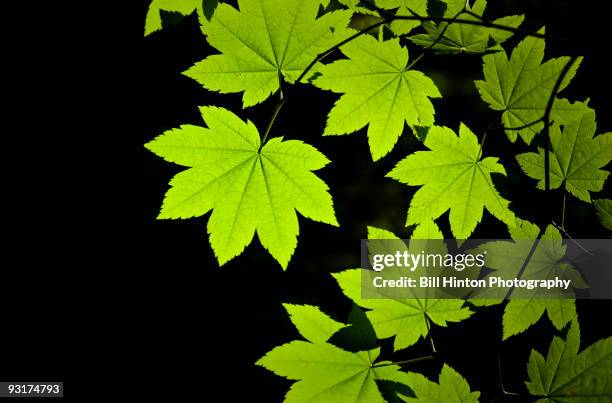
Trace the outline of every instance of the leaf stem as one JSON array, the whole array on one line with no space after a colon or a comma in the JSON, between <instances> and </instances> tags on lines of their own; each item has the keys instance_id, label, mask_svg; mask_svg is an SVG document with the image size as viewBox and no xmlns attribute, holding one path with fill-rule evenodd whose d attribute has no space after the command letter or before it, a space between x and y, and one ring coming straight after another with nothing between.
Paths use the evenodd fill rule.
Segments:
<instances>
[{"instance_id":1,"label":"leaf stem","mask_svg":"<svg viewBox=\"0 0 612 403\"><path fill-rule=\"evenodd\" d=\"M564 228L565 228L565 223L566 205L566 194L567 193L563 192L562 206L561 223L561 227Z\"/></svg>"},{"instance_id":2,"label":"leaf stem","mask_svg":"<svg viewBox=\"0 0 612 403\"><path fill-rule=\"evenodd\" d=\"M428 360L434 359L434 355L429 355L427 356L419 357L412 359L405 360L394 362L386 363L372 366L375 367L373 368L395 365L402 365L414 363L423 361Z\"/></svg>"}]
</instances>

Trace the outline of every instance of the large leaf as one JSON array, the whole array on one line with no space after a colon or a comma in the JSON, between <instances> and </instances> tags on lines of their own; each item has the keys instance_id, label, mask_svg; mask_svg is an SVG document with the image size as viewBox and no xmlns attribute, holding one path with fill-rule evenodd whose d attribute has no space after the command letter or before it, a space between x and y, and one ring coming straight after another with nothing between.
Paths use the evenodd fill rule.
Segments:
<instances>
[{"instance_id":1,"label":"large leaf","mask_svg":"<svg viewBox=\"0 0 612 403\"><path fill-rule=\"evenodd\" d=\"M532 125L544 116L549 98L562 71L571 58L563 57L551 59L542 64L545 44L543 39L530 36L521 41L513 50L509 60L506 53L500 47L497 52L483 57L484 81L479 80L475 82L477 88L482 98L494 110L503 111L501 121L504 127L508 129L522 129L518 130L506 130L507 137L514 142L519 134L528 145L544 125L542 121ZM584 106L580 104L572 104L564 99L555 99L553 104L551 117L556 123L564 122L574 117L579 117L584 110ZM580 57L572 66L558 89L563 90L569 83L574 76L582 60Z\"/></svg>"},{"instance_id":2,"label":"large leaf","mask_svg":"<svg viewBox=\"0 0 612 403\"><path fill-rule=\"evenodd\" d=\"M552 128L550 135L551 139L550 164L550 187L554 189L564 184L567 191L585 202L591 202L590 192L597 192L602 190L609 173L601 168L607 165L612 159L612 133L607 133L593 137L596 131L596 119L594 110L588 109L585 104L586 111L580 118L564 124L562 131L558 126ZM539 180L538 189L544 189L545 183L545 152L543 148L539 148L538 153L524 153L517 156L517 160L525 173L532 178Z\"/></svg>"},{"instance_id":3,"label":"large leaf","mask_svg":"<svg viewBox=\"0 0 612 403\"><path fill-rule=\"evenodd\" d=\"M459 322L471 316L472 312L464 306L464 301L453 299L436 299L418 298L402 299L392 298L381 294L381 298L362 298L362 269L354 269L332 274L338 282L343 292L359 306L369 309L366 314L376 332L378 338L387 338L395 336L394 345L395 350L403 349L416 343L420 337L425 337L429 332L428 320L440 326L447 326L448 322ZM435 224L431 222L419 226L412 234L412 239L443 239L442 234ZM368 235L369 239L398 239L392 232L370 227Z\"/></svg>"},{"instance_id":4,"label":"large leaf","mask_svg":"<svg viewBox=\"0 0 612 403\"><path fill-rule=\"evenodd\" d=\"M514 223L514 214L508 209L509 201L500 196L493 185L491 174L496 173L505 175L505 168L497 162L497 158L489 157L481 159L481 148L476 137L467 126L461 124L458 137L450 128L434 126L430 129L424 143L431 151L419 151L410 155L398 163L394 169L386 175L410 186L423 186L413 195L408 212L407 225L426 222L435 219L450 209L450 220L451 230L457 239L467 239L481 220L484 207L496 217L506 223Z\"/></svg>"},{"instance_id":5,"label":"large leaf","mask_svg":"<svg viewBox=\"0 0 612 403\"><path fill-rule=\"evenodd\" d=\"M466 380L450 366L444 364L439 377L439 383L432 382L422 375L417 373L407 373L408 384L413 391L415 397L400 396L401 399L407 402L444 403L475 403L479 401L480 392L471 392L470 387Z\"/></svg>"},{"instance_id":6,"label":"large leaf","mask_svg":"<svg viewBox=\"0 0 612 403\"><path fill-rule=\"evenodd\" d=\"M537 402L582 402L586 403L597 402L612 402L612 337L598 341L579 353L580 341L579 323L575 319L571 324L565 340L555 336L549 348L546 359L538 351L532 350L527 368L530 381L526 383L529 393L540 398Z\"/></svg>"},{"instance_id":7,"label":"large leaf","mask_svg":"<svg viewBox=\"0 0 612 403\"><path fill-rule=\"evenodd\" d=\"M262 147L257 129L250 121L245 122L225 109L213 107L202 107L201 111L208 128L188 125L166 132L146 145L148 149L169 161L191 168L176 175L170 182L171 188L166 194L159 219L198 217L214 210L207 224L211 245L221 265L236 256L250 243L256 231L262 244L285 269L296 246L299 231L296 210L306 217L322 222L337 225L332 203L326 184L310 171L321 169L329 162L325 156L311 146L296 140L283 141L281 137L271 139Z\"/></svg>"},{"instance_id":8,"label":"large leaf","mask_svg":"<svg viewBox=\"0 0 612 403\"><path fill-rule=\"evenodd\" d=\"M398 38L385 41L379 41L373 37L364 35L341 47L342 52L350 59L339 60L320 68L321 75L313 83L321 88L343 94L329 113L324 135L338 135L352 133L368 125L367 133L372 156L374 160L378 160L390 151L402 133L405 125L430 126L434 121L434 107L429 99L441 96L433 81L420 71L406 70L408 59L408 52L399 42Z\"/></svg>"},{"instance_id":9,"label":"large leaf","mask_svg":"<svg viewBox=\"0 0 612 403\"><path fill-rule=\"evenodd\" d=\"M423 25L427 33L415 35L409 38L415 43L425 47L431 47L441 53L482 53L490 49L492 43L502 43L511 37L513 33L509 31L491 28L484 26L444 22L439 24L425 23ZM454 18L463 8L466 3L466 0L447 0L448 4L444 14L445 18ZM515 15L500 18L493 21L493 23L514 28L518 27L524 19L523 15ZM468 10L482 17L487 5L486 0L476 0L473 6L466 6ZM458 18L463 20L480 21L477 17L467 14L461 14Z\"/></svg>"},{"instance_id":10,"label":"large leaf","mask_svg":"<svg viewBox=\"0 0 612 403\"><path fill-rule=\"evenodd\" d=\"M299 0L238 0L240 12L228 4L219 4L211 20L203 22L203 29L209 43L223 54L212 55L190 68L185 74L194 79L208 89L225 93L243 92L243 103L245 107L254 105L266 99L278 89L281 75L287 82L294 82L312 60L322 52L334 45L346 36L344 29L347 25L351 14L348 10L328 13L317 19L320 2Z\"/></svg>"}]
</instances>

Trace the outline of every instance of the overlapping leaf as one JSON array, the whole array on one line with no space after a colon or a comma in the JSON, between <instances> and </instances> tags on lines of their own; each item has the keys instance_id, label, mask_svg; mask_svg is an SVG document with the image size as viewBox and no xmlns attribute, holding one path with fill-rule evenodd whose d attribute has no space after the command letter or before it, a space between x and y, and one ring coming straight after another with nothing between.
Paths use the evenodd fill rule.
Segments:
<instances>
[{"instance_id":1,"label":"overlapping leaf","mask_svg":"<svg viewBox=\"0 0 612 403\"><path fill-rule=\"evenodd\" d=\"M145 27L145 36L146 36L158 30L162 29L161 10L178 13L184 16L189 15L196 10L200 19L205 18L207 14L210 15L216 6L218 0L153 0L150 5L146 16ZM204 7L206 7L206 13Z\"/></svg>"},{"instance_id":2,"label":"overlapping leaf","mask_svg":"<svg viewBox=\"0 0 612 403\"><path fill-rule=\"evenodd\" d=\"M341 329L345 327L345 325L334 320L320 311L318 307L310 305L305 305L283 304L289 315L291 320L294 324L302 336L307 340L313 343L322 343L327 341L330 337Z\"/></svg>"},{"instance_id":3,"label":"overlapping leaf","mask_svg":"<svg viewBox=\"0 0 612 403\"><path fill-rule=\"evenodd\" d=\"M445 22L438 24L427 22L423 24L427 33L411 36L410 40L419 45L426 47L431 47L441 53L482 53L490 49L492 45L502 43L514 34L510 31L492 28L484 26ZM470 14L459 14L466 4L466 0L446 0L447 6L444 14L445 18L454 18L458 15L460 20L480 21L480 19ZM500 18L493 21L493 23L513 28L518 27L524 19L523 15L515 15ZM487 5L486 0L476 0L473 6L467 5L467 10L482 17Z\"/></svg>"},{"instance_id":4,"label":"overlapping leaf","mask_svg":"<svg viewBox=\"0 0 612 403\"><path fill-rule=\"evenodd\" d=\"M250 243L256 231L262 244L285 269L296 246L299 231L296 210L307 218L337 226L332 203L326 184L310 171L321 169L329 162L325 156L311 146L296 140L283 141L281 137L273 138L261 147L259 132L250 121L245 122L225 109L213 107L202 107L201 111L208 128L188 125L168 131L146 145L148 149L169 161L191 168L176 175L170 182L171 188L166 194L159 218L185 218L201 216L213 210L207 226L211 244L220 264L224 263L236 256Z\"/></svg>"},{"instance_id":5,"label":"overlapping leaf","mask_svg":"<svg viewBox=\"0 0 612 403\"><path fill-rule=\"evenodd\" d=\"M370 36L364 35L341 47L342 52L350 59L338 60L319 69L322 75L313 82L317 87L343 94L329 113L324 135L338 135L352 133L368 125L367 133L372 157L377 161L391 150L401 134L406 123L411 126L431 126L434 121L434 108L429 98L436 98L441 96L433 81L420 71L406 70L408 59L408 50L401 46L397 38L386 41L380 41Z\"/></svg>"},{"instance_id":6,"label":"overlapping leaf","mask_svg":"<svg viewBox=\"0 0 612 403\"><path fill-rule=\"evenodd\" d=\"M555 327L561 330L576 314L575 300L571 299L553 299L534 297L516 298L510 299L504 310L503 319L503 340L524 331L539 321L545 312ZM521 269L530 251L530 245L520 241L537 239L539 228L528 221L517 220L514 226L509 226L510 236L517 242L505 241L496 241L483 244L478 248L487 252L486 267L495 271L491 274L507 279L518 278ZM529 262L520 278L551 278L557 276L564 279L568 278L572 279L572 284L577 287L584 287L584 282L578 272L569 265L560 261L565 255L566 247L558 230L550 224L546 229ZM503 302L489 300L481 304L486 305ZM476 306L482 303L477 300L471 300Z\"/></svg>"},{"instance_id":7,"label":"overlapping leaf","mask_svg":"<svg viewBox=\"0 0 612 403\"><path fill-rule=\"evenodd\" d=\"M391 298L385 295L384 298L362 298L361 289L362 269L353 269L334 274L343 292L359 306L369 309L366 314L376 332L378 338L387 338L395 336L393 347L397 350L408 347L416 343L420 337L425 337L429 332L429 320L440 326L447 326L448 322L459 322L471 316L472 312L464 306L464 301L453 299L431 299L419 298L403 299ZM434 222L422 224L416 228L412 235L412 239L444 239ZM372 239L400 239L388 231L370 227L368 237Z\"/></svg>"},{"instance_id":8,"label":"overlapping leaf","mask_svg":"<svg viewBox=\"0 0 612 403\"><path fill-rule=\"evenodd\" d=\"M530 380L526 384L530 394L540 398L537 403L552 402L612 402L612 337L600 340L579 353L580 341L580 331L578 321L574 319L571 323L565 340L555 336L549 348L546 359L538 351L532 350L528 363L527 369Z\"/></svg>"},{"instance_id":9,"label":"overlapping leaf","mask_svg":"<svg viewBox=\"0 0 612 403\"><path fill-rule=\"evenodd\" d=\"M376 384L376 380L386 380L405 384L408 379L407 374L402 372L399 366L386 361L376 362L380 352L379 348L353 353L325 342L330 337L337 325L329 326L334 321L314 307L302 307L297 309L290 305L291 319L304 337L313 342L295 341L276 347L255 363L266 368L278 375L296 381L285 396L285 403L313 401L335 403L339 401L353 403L385 402ZM320 323L328 323L321 327Z\"/></svg>"},{"instance_id":10,"label":"overlapping leaf","mask_svg":"<svg viewBox=\"0 0 612 403\"><path fill-rule=\"evenodd\" d=\"M438 384L429 380L421 374L410 372L406 374L410 387L413 391L415 397L400 396L401 399L407 402L425 402L434 403L438 402L451 403L477 403L479 400L480 392L471 392L469 384L461 375L448 365L444 364L440 374Z\"/></svg>"},{"instance_id":11,"label":"overlapping leaf","mask_svg":"<svg viewBox=\"0 0 612 403\"><path fill-rule=\"evenodd\" d=\"M612 200L608 199L601 199L595 200L593 202L596 208L597 213L603 226L608 229L612 230Z\"/></svg>"},{"instance_id":12,"label":"overlapping leaf","mask_svg":"<svg viewBox=\"0 0 612 403\"><path fill-rule=\"evenodd\" d=\"M607 133L595 136L596 128L596 122L595 111L584 105L586 112L578 119L569 122L564 125L562 130L557 126L553 127L550 134L551 145L550 158L550 187L554 189L564 184L567 191L585 202L591 202L590 192L596 192L601 191L610 172L601 169L612 160L612 133ZM525 173L532 178L540 180L537 187L544 190L545 164L545 150L540 148L538 153L524 153L517 156L517 160Z\"/></svg>"},{"instance_id":13,"label":"overlapping leaf","mask_svg":"<svg viewBox=\"0 0 612 403\"><path fill-rule=\"evenodd\" d=\"M382 9L397 9L396 14L398 16L413 16L422 17L427 15L427 0L375 0L376 6ZM390 25L391 30L397 35L405 35L420 25L420 20L395 20Z\"/></svg>"},{"instance_id":14,"label":"overlapping leaf","mask_svg":"<svg viewBox=\"0 0 612 403\"><path fill-rule=\"evenodd\" d=\"M243 105L247 107L262 102L278 89L281 75L287 82L294 82L316 56L346 37L345 29L351 14L349 10L330 12L316 19L320 1L288 0L238 0L240 12L228 4L219 4L211 20L203 22L203 29L209 43L223 54L209 56L189 69L185 74L194 79L208 89L225 93L234 93L243 92Z\"/></svg>"},{"instance_id":15,"label":"overlapping leaf","mask_svg":"<svg viewBox=\"0 0 612 403\"><path fill-rule=\"evenodd\" d=\"M496 173L505 175L505 168L497 162L497 158L489 157L481 159L481 148L476 137L467 126L461 124L458 137L450 128L434 126L430 129L424 143L431 151L417 151L399 162L387 176L411 186L423 186L413 195L408 212L407 225L422 223L435 219L450 209L450 223L452 232L457 239L467 239L481 219L484 207L497 218L506 223L514 223L514 215L508 208L509 202L500 196L493 185L491 174Z\"/></svg>"},{"instance_id":16,"label":"overlapping leaf","mask_svg":"<svg viewBox=\"0 0 612 403\"><path fill-rule=\"evenodd\" d=\"M543 126L543 122L533 123L541 119L544 115L549 98L562 71L571 58L563 57L551 59L543 63L545 43L543 39L529 36L519 43L513 50L509 60L505 52L500 47L498 52L484 56L484 81L479 80L475 82L477 88L482 98L493 110L502 111L501 122L506 129L506 133L509 139L514 142L519 134L528 145ZM563 123L574 118L579 118L584 111L584 104L571 104L568 100L555 98L552 109L551 118L557 123ZM559 87L559 91L565 89L574 76L583 58L579 58L572 66Z\"/></svg>"}]
</instances>

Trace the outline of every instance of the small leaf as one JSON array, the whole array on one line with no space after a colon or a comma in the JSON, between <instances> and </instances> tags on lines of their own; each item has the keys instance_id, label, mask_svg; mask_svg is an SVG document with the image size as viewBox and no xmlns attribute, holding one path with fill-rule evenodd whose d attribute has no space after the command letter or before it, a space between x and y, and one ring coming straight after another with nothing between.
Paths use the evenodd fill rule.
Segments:
<instances>
[{"instance_id":1,"label":"small leaf","mask_svg":"<svg viewBox=\"0 0 612 403\"><path fill-rule=\"evenodd\" d=\"M503 166L497 162L498 158L488 157L481 159L481 148L476 137L467 126L460 124L459 137L449 128L435 126L431 128L424 143L431 151L417 151L398 163L388 176L410 186L423 186L413 195L408 212L407 225L432 221L450 209L450 223L452 232L457 239L467 239L481 220L484 207L497 218L506 223L514 223L514 214L508 209L509 201L498 195L491 178L492 173L506 174Z\"/></svg>"},{"instance_id":2,"label":"small leaf","mask_svg":"<svg viewBox=\"0 0 612 403\"><path fill-rule=\"evenodd\" d=\"M503 340L523 332L540 320L545 313L557 329L562 329L576 314L575 300L571 299L554 299L517 297L509 300L505 307L503 317ZM575 278L577 285L582 279L581 275L566 263L560 262L565 255L566 250L560 232L550 224L543 235L521 277L525 279L534 278L552 278L556 276L560 278ZM494 271L490 274L507 279L517 278L528 255L530 249L525 242L495 241L482 244L478 249L487 252L486 267ZM514 241L536 240L540 228L529 222L517 219L515 225L508 228ZM492 305L503 301L498 300L473 301L477 305Z\"/></svg>"},{"instance_id":3,"label":"small leaf","mask_svg":"<svg viewBox=\"0 0 612 403\"><path fill-rule=\"evenodd\" d=\"M196 10L200 19L204 17L210 18L219 0L152 0L147 13L145 24L145 36L162 29L162 23L160 11L162 10L170 12L174 12L185 16L189 15Z\"/></svg>"},{"instance_id":4,"label":"small leaf","mask_svg":"<svg viewBox=\"0 0 612 403\"><path fill-rule=\"evenodd\" d=\"M317 87L343 94L329 113L324 135L340 135L354 132L368 125L367 133L372 157L375 161L389 153L402 133L406 123L410 125L429 126L434 123L434 108L429 98L442 97L433 81L422 72L406 69L408 61L408 51L401 46L397 38L382 42L370 36L364 35L341 47L342 52L350 59L339 60L320 68L321 75L313 83Z\"/></svg>"},{"instance_id":5,"label":"small leaf","mask_svg":"<svg viewBox=\"0 0 612 403\"><path fill-rule=\"evenodd\" d=\"M313 343L321 343L325 342L336 332L345 327L345 325L334 320L319 310L317 306L305 305L283 304L289 315L291 320L303 337L307 340Z\"/></svg>"},{"instance_id":6,"label":"small leaf","mask_svg":"<svg viewBox=\"0 0 612 403\"><path fill-rule=\"evenodd\" d=\"M598 200L594 200L593 202L595 206L602 225L608 229L612 230L612 200L608 199L600 199Z\"/></svg>"},{"instance_id":7,"label":"small leaf","mask_svg":"<svg viewBox=\"0 0 612 403\"><path fill-rule=\"evenodd\" d=\"M566 64L571 60L568 56L549 60L543 63L545 41L539 38L529 36L522 41L514 49L509 60L506 53L501 47L497 47L497 52L483 56L484 81L480 80L475 81L476 86L482 98L494 110L503 112L501 120L504 127L508 129L522 128L518 130L506 130L506 134L513 143L519 134L528 145L532 141L536 134L540 132L544 126L543 122L531 125L543 117L549 98L560 75ZM558 123L565 122L569 119L580 117L585 107L581 104L572 104L564 99L555 99L551 113L552 120ZM573 78L582 60L580 57L572 66L560 86L559 91L564 89ZM539 33L545 33L542 28Z\"/></svg>"},{"instance_id":8,"label":"small leaf","mask_svg":"<svg viewBox=\"0 0 612 403\"><path fill-rule=\"evenodd\" d=\"M610 172L601 169L612 160L612 133L607 133L593 137L596 131L596 124L595 111L584 105L586 112L578 119L565 124L562 131L558 126L553 127L550 134L551 143L550 160L550 186L553 190L564 184L567 191L583 201L591 202L590 192L596 192L601 191ZM517 160L525 173L532 178L539 180L538 189L544 189L545 165L545 149L539 148L537 153L524 153L517 156Z\"/></svg>"},{"instance_id":9,"label":"small leaf","mask_svg":"<svg viewBox=\"0 0 612 403\"><path fill-rule=\"evenodd\" d=\"M555 336L549 348L546 359L537 350L532 350L529 359L527 369L530 381L526 383L530 394L541 398L536 402L612 402L612 336L597 342L579 353L580 341L580 331L578 321L573 319L565 340Z\"/></svg>"},{"instance_id":10,"label":"small leaf","mask_svg":"<svg viewBox=\"0 0 612 403\"><path fill-rule=\"evenodd\" d=\"M464 301L456 299L431 299L423 298L397 299L386 296L382 298L361 298L361 289L362 269L355 269L333 274L344 294L360 306L369 309L366 314L376 332L377 338L387 338L395 336L394 343L394 349L399 350L410 346L416 343L420 337L425 337L429 332L428 319L440 326L447 326L447 322L459 322L471 316L472 312L464 306ZM391 232L369 226L369 239L399 239ZM438 239L442 239L442 234L434 223L429 223L421 230L417 228L416 233L423 231L436 240L435 233L439 234Z\"/></svg>"},{"instance_id":11,"label":"small leaf","mask_svg":"<svg viewBox=\"0 0 612 403\"><path fill-rule=\"evenodd\" d=\"M418 16L422 17L427 16L427 0L375 0L376 6L383 9L397 9L396 15L401 16ZM420 25L420 20L395 20L390 25L392 31L398 36L407 34Z\"/></svg>"},{"instance_id":12,"label":"small leaf","mask_svg":"<svg viewBox=\"0 0 612 403\"><path fill-rule=\"evenodd\" d=\"M464 403L471 402L475 403L479 401L480 392L471 392L470 387L466 380L452 368L446 364L444 364L440 374L438 384L429 380L421 374L407 372L408 384L413 391L416 397L400 396L405 402L424 402L435 403L439 402L450 403Z\"/></svg>"}]
</instances>

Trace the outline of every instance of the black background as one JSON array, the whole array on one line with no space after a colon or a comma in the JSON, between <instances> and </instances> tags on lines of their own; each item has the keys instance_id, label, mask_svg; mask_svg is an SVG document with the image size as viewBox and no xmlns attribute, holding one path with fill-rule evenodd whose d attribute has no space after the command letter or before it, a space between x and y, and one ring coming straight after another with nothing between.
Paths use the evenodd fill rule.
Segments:
<instances>
[{"instance_id":1,"label":"black background","mask_svg":"<svg viewBox=\"0 0 612 403\"><path fill-rule=\"evenodd\" d=\"M219 268L208 242L205 228L208 216L184 221L155 221L169 179L181 169L147 152L142 145L166 130L185 123L202 124L197 106L219 104L265 128L277 97L243 111L239 94L222 95L211 93L180 73L216 50L207 46L194 14L176 25L143 39L142 30L148 0L123 10L130 26L104 61L93 58L75 66L73 76L93 96L104 93L103 106L80 117L100 141L72 142L68 151L85 155L91 146L111 150L96 169L102 187L90 197L84 192L63 201L66 182L74 189L91 180L82 168L49 156L31 172L12 162L5 167L6 194L17 195L28 186L28 194L17 199L21 209L29 214L12 228L3 250L5 258L0 304L10 325L3 326L0 380L61 380L88 383L103 365L104 378L122 388L137 378L143 393L175 399L213 393L227 396L219 401L280 401L291 383L252 363L275 346L299 337L280 303L316 304L336 319L345 321L351 306L329 273L359 266L359 240L365 237L367 225L381 226L407 238L404 222L410 197L415 190L383 176L406 154L422 147L407 130L389 155L372 164L364 129L349 136L321 137L327 113L338 96L307 85L295 86L270 135L303 140L321 150L333 163L317 173L330 187L340 228L300 218L299 244L285 273L255 239L240 256ZM434 327L431 333L440 351L434 360L405 367L436 379L443 362L457 369L486 400L526 401L526 363L531 348L545 352L555 331L546 317L522 334L501 343L501 307L484 308L464 322L444 328ZM526 14L525 28L536 29L546 24L547 33L571 38L572 44L547 41L547 57L576 54L585 55L577 76L562 94L573 100L591 99L590 105L597 110L598 134L612 129L610 118L607 13L598 1L491 0L486 15L491 18L520 13ZM437 123L456 129L464 121L478 136L496 115L481 101L472 81L482 77L480 56L440 56L428 54L417 66L435 80L445 98L434 101ZM501 157L509 176L495 179L498 187L518 216L543 224L551 215L558 219L561 209L560 191L547 200L519 170L512 155L527 149L520 141L512 145L500 131L488 135L484 154ZM565 222L568 232L575 238L610 237L597 220L592 206L569 196ZM604 328L611 301L577 301L584 347L610 334ZM107 88L79 79L90 63L104 64L107 74L122 84ZM428 340L394 354L390 340L384 340L382 356L396 361L430 354ZM487 213L473 236L477 238L506 237L505 227ZM498 358L507 390L519 393L520 397L502 396ZM445 234L449 234L447 214L437 220ZM60 174L69 169L77 175L66 181ZM611 181L597 198L610 197ZM421 53L418 47L408 46L412 58ZM61 126L53 126L50 132L61 133ZM21 177L35 178L23 186ZM505 47L518 43L512 38ZM88 136L88 128L77 133Z\"/></svg>"}]
</instances>

